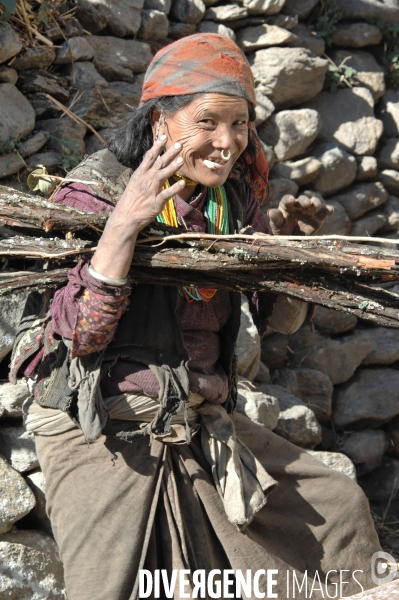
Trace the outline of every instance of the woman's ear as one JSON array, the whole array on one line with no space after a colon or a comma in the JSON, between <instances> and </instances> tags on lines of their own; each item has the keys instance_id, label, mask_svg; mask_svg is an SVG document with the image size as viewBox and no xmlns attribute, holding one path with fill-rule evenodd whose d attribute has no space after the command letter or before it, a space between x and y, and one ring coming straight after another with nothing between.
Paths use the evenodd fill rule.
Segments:
<instances>
[{"instance_id":1,"label":"woman's ear","mask_svg":"<svg viewBox=\"0 0 399 600\"><path fill-rule=\"evenodd\" d=\"M162 112L158 110L156 110L151 113L151 124L154 140L156 140L164 133L165 125L165 120L164 116Z\"/></svg>"}]
</instances>

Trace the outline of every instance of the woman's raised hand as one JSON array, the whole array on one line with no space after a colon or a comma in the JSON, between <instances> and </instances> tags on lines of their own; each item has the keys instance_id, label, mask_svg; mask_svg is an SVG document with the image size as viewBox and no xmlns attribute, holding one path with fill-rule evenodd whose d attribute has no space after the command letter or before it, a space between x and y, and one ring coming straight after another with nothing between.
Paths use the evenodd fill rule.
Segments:
<instances>
[{"instance_id":1,"label":"woman's raised hand","mask_svg":"<svg viewBox=\"0 0 399 600\"><path fill-rule=\"evenodd\" d=\"M167 179L177 172L183 162L183 158L178 155L181 150L181 144L177 142L164 152L168 136L163 135L154 144L144 157L143 161L133 174L112 215L112 221L116 222L120 219L126 229L139 231L156 218L163 209L166 201L184 187L185 181L179 181L166 189L162 189Z\"/></svg>"},{"instance_id":2,"label":"woman's raised hand","mask_svg":"<svg viewBox=\"0 0 399 600\"><path fill-rule=\"evenodd\" d=\"M297 198L291 195L285 195L280 201L278 208L269 210L268 215L272 231L274 235L314 235L323 223L327 216L334 212L333 207L326 204L316 196L310 197L302 195Z\"/></svg>"}]
</instances>

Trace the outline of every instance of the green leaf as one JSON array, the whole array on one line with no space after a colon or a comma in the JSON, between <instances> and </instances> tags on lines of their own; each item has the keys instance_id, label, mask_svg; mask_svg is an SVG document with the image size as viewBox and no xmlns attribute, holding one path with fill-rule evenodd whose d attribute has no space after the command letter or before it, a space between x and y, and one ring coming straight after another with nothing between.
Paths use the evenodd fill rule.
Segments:
<instances>
[{"instance_id":1,"label":"green leaf","mask_svg":"<svg viewBox=\"0 0 399 600\"><path fill-rule=\"evenodd\" d=\"M44 1L40 6L40 7L37 13L37 19L40 23L47 24L48 22L48 16L49 6Z\"/></svg>"},{"instance_id":2,"label":"green leaf","mask_svg":"<svg viewBox=\"0 0 399 600\"><path fill-rule=\"evenodd\" d=\"M7 10L3 10L5 11L0 15L0 22L7 22L10 18L12 15Z\"/></svg>"},{"instance_id":3,"label":"green leaf","mask_svg":"<svg viewBox=\"0 0 399 600\"><path fill-rule=\"evenodd\" d=\"M15 14L16 8L16 0L1 0L0 4L6 9L6 11L12 15Z\"/></svg>"}]
</instances>

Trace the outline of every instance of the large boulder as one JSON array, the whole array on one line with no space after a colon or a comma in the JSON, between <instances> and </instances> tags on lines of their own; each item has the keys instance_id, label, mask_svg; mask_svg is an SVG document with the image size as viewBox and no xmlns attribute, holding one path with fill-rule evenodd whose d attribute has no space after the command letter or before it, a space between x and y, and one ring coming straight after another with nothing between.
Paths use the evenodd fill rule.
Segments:
<instances>
[{"instance_id":1,"label":"large boulder","mask_svg":"<svg viewBox=\"0 0 399 600\"><path fill-rule=\"evenodd\" d=\"M302 23L298 23L291 31L296 37L296 39L288 44L291 48L304 48L308 50L316 56L323 56L325 53L325 42L323 38L318 36L313 27L310 27Z\"/></svg>"},{"instance_id":2,"label":"large boulder","mask_svg":"<svg viewBox=\"0 0 399 600\"><path fill-rule=\"evenodd\" d=\"M391 169L386 169L379 174L379 178L381 182L390 194L394 195L399 196L399 172L395 170Z\"/></svg>"},{"instance_id":3,"label":"large boulder","mask_svg":"<svg viewBox=\"0 0 399 600\"><path fill-rule=\"evenodd\" d=\"M352 230L351 235L361 237L369 237L374 235L378 231L383 228L386 224L387 219L383 211L378 210L374 210L369 212L364 216L358 219L352 223Z\"/></svg>"},{"instance_id":4,"label":"large boulder","mask_svg":"<svg viewBox=\"0 0 399 600\"><path fill-rule=\"evenodd\" d=\"M344 454L337 452L315 451L308 451L313 457L319 460L326 466L334 470L342 473L348 476L352 480L356 481L356 470L354 465L350 459Z\"/></svg>"},{"instance_id":5,"label":"large boulder","mask_svg":"<svg viewBox=\"0 0 399 600\"><path fill-rule=\"evenodd\" d=\"M374 182L372 183L367 183L359 184L348 189L344 192L331 198L333 200L341 203L352 220L357 219L362 216L367 212L380 206L385 203L388 198L388 193L380 182Z\"/></svg>"},{"instance_id":6,"label":"large boulder","mask_svg":"<svg viewBox=\"0 0 399 600\"><path fill-rule=\"evenodd\" d=\"M315 157L311 156L295 161L290 161L287 163L278 163L273 169L273 175L277 177L285 177L294 181L299 185L305 185L315 180L320 172L322 165Z\"/></svg>"},{"instance_id":7,"label":"large boulder","mask_svg":"<svg viewBox=\"0 0 399 600\"><path fill-rule=\"evenodd\" d=\"M352 231L352 221L343 207L339 202L332 201L328 198L328 205L332 207L334 210L333 214L327 216L321 227L317 231L317 235L350 235Z\"/></svg>"},{"instance_id":8,"label":"large boulder","mask_svg":"<svg viewBox=\"0 0 399 600\"><path fill-rule=\"evenodd\" d=\"M0 147L11 142L10 151L13 145L20 140L25 138L33 131L35 124L35 112L28 100L24 96L12 83L2 83L0 86Z\"/></svg>"},{"instance_id":9,"label":"large boulder","mask_svg":"<svg viewBox=\"0 0 399 600\"><path fill-rule=\"evenodd\" d=\"M237 34L237 43L245 53L264 48L274 46L283 45L295 40L296 36L291 32L285 29L276 26L265 24L240 29Z\"/></svg>"},{"instance_id":10,"label":"large boulder","mask_svg":"<svg viewBox=\"0 0 399 600\"><path fill-rule=\"evenodd\" d=\"M369 89L373 97L375 103L385 94L385 81L383 68L379 65L374 57L368 52L357 50L338 50L331 53L331 57L335 64L340 65L343 61L346 66L356 69L356 74L351 79L358 85Z\"/></svg>"},{"instance_id":11,"label":"large boulder","mask_svg":"<svg viewBox=\"0 0 399 600\"><path fill-rule=\"evenodd\" d=\"M284 161L295 157L304 153L309 146L316 138L321 129L322 125L319 114L315 110L303 109L289 110L282 111L271 116L270 119L259 128L259 135L261 140L273 147L275 155L279 161Z\"/></svg>"},{"instance_id":12,"label":"large boulder","mask_svg":"<svg viewBox=\"0 0 399 600\"><path fill-rule=\"evenodd\" d=\"M273 383L288 389L293 395L301 399L314 413L320 423L324 423L328 422L331 415L333 387L332 383L328 376L320 371L314 369L302 368L293 369L283 368L277 371L273 379Z\"/></svg>"},{"instance_id":13,"label":"large boulder","mask_svg":"<svg viewBox=\"0 0 399 600\"><path fill-rule=\"evenodd\" d=\"M67 88L67 81L41 70L31 70L27 71L23 71L19 76L18 85L23 94L29 95L38 93L51 95L56 99L62 102L66 102L70 96L70 92Z\"/></svg>"},{"instance_id":14,"label":"large boulder","mask_svg":"<svg viewBox=\"0 0 399 600\"><path fill-rule=\"evenodd\" d=\"M19 71L35 69L40 69L47 70L55 60L56 52L54 47L44 46L33 48L26 48L24 52L15 58L17 59L13 61L13 68Z\"/></svg>"},{"instance_id":15,"label":"large boulder","mask_svg":"<svg viewBox=\"0 0 399 600\"><path fill-rule=\"evenodd\" d=\"M389 22L399 22L399 14L397 0L330 0L329 6L332 8L338 9L342 17L349 19L355 19L357 20L362 19L373 23L376 19Z\"/></svg>"},{"instance_id":16,"label":"large boulder","mask_svg":"<svg viewBox=\"0 0 399 600\"><path fill-rule=\"evenodd\" d=\"M91 6L105 19L107 27L113 35L120 37L132 36L138 32L140 24L141 11L145 0L85 0L85 4Z\"/></svg>"},{"instance_id":17,"label":"large boulder","mask_svg":"<svg viewBox=\"0 0 399 600\"><path fill-rule=\"evenodd\" d=\"M395 196L389 195L388 199L384 205L384 213L386 220L383 230L384 232L391 231L399 231L399 198Z\"/></svg>"},{"instance_id":18,"label":"large boulder","mask_svg":"<svg viewBox=\"0 0 399 600\"><path fill-rule=\"evenodd\" d=\"M394 329L383 327L377 327L369 330L368 334L374 343L374 348L366 357L363 362L364 365L390 365L398 361L399 361L399 333Z\"/></svg>"},{"instance_id":19,"label":"large boulder","mask_svg":"<svg viewBox=\"0 0 399 600\"><path fill-rule=\"evenodd\" d=\"M26 431L24 427L20 426L2 426L0 430L0 453L5 456L10 463L12 467L20 473L27 472L39 466L35 446L34 435Z\"/></svg>"},{"instance_id":20,"label":"large boulder","mask_svg":"<svg viewBox=\"0 0 399 600\"><path fill-rule=\"evenodd\" d=\"M268 183L268 194L265 202L262 207L262 209L266 216L269 208L277 207L281 199L284 195L291 195L296 196L299 188L298 184L292 180L284 177L280 177L276 178L271 178Z\"/></svg>"},{"instance_id":21,"label":"large boulder","mask_svg":"<svg viewBox=\"0 0 399 600\"><path fill-rule=\"evenodd\" d=\"M356 330L340 337L335 339L322 335L316 332L312 334L306 326L290 336L288 344L292 351L291 360L294 365L319 370L328 375L334 385L348 381L353 375L366 356L370 353L374 346L374 342L369 337L366 331Z\"/></svg>"},{"instance_id":22,"label":"large boulder","mask_svg":"<svg viewBox=\"0 0 399 600\"><path fill-rule=\"evenodd\" d=\"M94 57L93 62L98 72L108 81L123 81L132 82L133 74L137 73L141 73L145 71L152 57L150 46L146 43L133 40L128 40L107 36L87 36L87 40L94 50Z\"/></svg>"},{"instance_id":23,"label":"large boulder","mask_svg":"<svg viewBox=\"0 0 399 600\"><path fill-rule=\"evenodd\" d=\"M378 167L376 158L372 156L363 156L361 157L356 157L357 168L356 177L356 181L363 181L376 180L378 173Z\"/></svg>"},{"instance_id":24,"label":"large boulder","mask_svg":"<svg viewBox=\"0 0 399 600\"><path fill-rule=\"evenodd\" d=\"M389 368L359 368L351 380L344 384L335 388L333 406L333 420L335 425L343 428L359 422L361 426L368 424L372 426L384 424L399 413L399 371Z\"/></svg>"},{"instance_id":25,"label":"large boulder","mask_svg":"<svg viewBox=\"0 0 399 600\"><path fill-rule=\"evenodd\" d=\"M66 146L70 147L73 143L73 149L77 151L78 157L83 157L85 150L84 138L86 131L86 126L71 120L68 116L63 119L47 119L36 122L36 128L49 134L50 138L47 144L47 149L60 153L62 156L65 152Z\"/></svg>"},{"instance_id":26,"label":"large boulder","mask_svg":"<svg viewBox=\"0 0 399 600\"><path fill-rule=\"evenodd\" d=\"M345 188L353 182L356 176L357 170L356 158L350 154L336 144L328 142L319 145L314 149L313 154L321 163L321 169L317 177L313 183L314 188L323 195L331 195Z\"/></svg>"},{"instance_id":27,"label":"large boulder","mask_svg":"<svg viewBox=\"0 0 399 600\"><path fill-rule=\"evenodd\" d=\"M34 507L24 520L29 527L25 528L29 528L33 527L42 529L51 534L52 530L51 523L46 511L45 484L45 479L43 474L39 469L26 475L26 481L34 495L36 502Z\"/></svg>"},{"instance_id":28,"label":"large boulder","mask_svg":"<svg viewBox=\"0 0 399 600\"><path fill-rule=\"evenodd\" d=\"M108 87L108 83L96 69L93 63L88 61L83 61L66 66L64 70L65 75L69 78L72 86L75 90L91 90L92 88L99 87L103 88Z\"/></svg>"},{"instance_id":29,"label":"large boulder","mask_svg":"<svg viewBox=\"0 0 399 600\"><path fill-rule=\"evenodd\" d=\"M236 40L236 36L234 30L221 23L217 23L213 21L201 21L198 25L198 31L202 33L215 33L220 35L224 35L230 38L234 41Z\"/></svg>"},{"instance_id":30,"label":"large boulder","mask_svg":"<svg viewBox=\"0 0 399 600\"><path fill-rule=\"evenodd\" d=\"M15 31L11 26L11 25L5 22L0 22L0 63L3 63L13 57L21 51L23 45L18 35Z\"/></svg>"},{"instance_id":31,"label":"large boulder","mask_svg":"<svg viewBox=\"0 0 399 600\"><path fill-rule=\"evenodd\" d=\"M348 456L357 468L358 475L362 475L371 471L379 466L386 451L389 444L387 435L382 429L367 429L362 431L352 433L347 437L339 447L341 452Z\"/></svg>"},{"instance_id":32,"label":"large boulder","mask_svg":"<svg viewBox=\"0 0 399 600\"><path fill-rule=\"evenodd\" d=\"M166 15L163 11L152 9L143 9L141 16L141 23L138 35L142 40L153 40L153 41L165 39L168 36L169 22Z\"/></svg>"},{"instance_id":33,"label":"large boulder","mask_svg":"<svg viewBox=\"0 0 399 600\"><path fill-rule=\"evenodd\" d=\"M378 45L382 38L382 34L380 30L377 26L361 22L355 23L337 24L331 36L331 41L333 45L352 48L359 48L371 45Z\"/></svg>"},{"instance_id":34,"label":"large boulder","mask_svg":"<svg viewBox=\"0 0 399 600\"><path fill-rule=\"evenodd\" d=\"M11 351L14 343L18 325L22 316L27 296L27 292L17 292L2 297L0 300L0 361Z\"/></svg>"},{"instance_id":35,"label":"large boulder","mask_svg":"<svg viewBox=\"0 0 399 600\"><path fill-rule=\"evenodd\" d=\"M385 510L388 502L390 503L398 494L399 488L399 461L387 456L382 458L382 462L379 468L360 478L359 483L366 494L370 502L382 502Z\"/></svg>"},{"instance_id":36,"label":"large boulder","mask_svg":"<svg viewBox=\"0 0 399 600\"><path fill-rule=\"evenodd\" d=\"M248 57L255 79L266 90L266 94L272 101L277 108L284 108L306 102L321 92L323 85L324 77L328 67L328 61L315 56L308 50L302 49L274 47L256 51Z\"/></svg>"},{"instance_id":37,"label":"large boulder","mask_svg":"<svg viewBox=\"0 0 399 600\"><path fill-rule=\"evenodd\" d=\"M258 424L263 426L268 429L273 430L276 428L280 410L278 400L275 396L265 393L261 388L254 385L248 380L243 379L238 382L238 393L236 410Z\"/></svg>"},{"instance_id":38,"label":"large boulder","mask_svg":"<svg viewBox=\"0 0 399 600\"><path fill-rule=\"evenodd\" d=\"M277 427L275 428L274 432L292 443L304 448L308 448L312 449L321 442L321 427L318 422L313 411L303 402L298 398L291 394L285 389L277 385L268 384L261 387L264 390L268 389L270 395L275 395L278 399L280 411Z\"/></svg>"},{"instance_id":39,"label":"large boulder","mask_svg":"<svg viewBox=\"0 0 399 600\"><path fill-rule=\"evenodd\" d=\"M22 405L25 399L31 395L25 380L19 380L16 385L9 383L0 384L0 405L4 408L3 416L9 418L22 418Z\"/></svg>"},{"instance_id":40,"label":"large boulder","mask_svg":"<svg viewBox=\"0 0 399 600\"><path fill-rule=\"evenodd\" d=\"M384 169L392 169L399 170L399 138L391 138L383 141L381 145L380 151L378 157L378 162L379 168Z\"/></svg>"},{"instance_id":41,"label":"large boulder","mask_svg":"<svg viewBox=\"0 0 399 600\"><path fill-rule=\"evenodd\" d=\"M248 301L244 295L242 295L241 312L241 322L237 340L237 350L238 372L239 375L253 381L259 370L261 350L260 345L260 337L257 329L253 321L250 311Z\"/></svg>"},{"instance_id":42,"label":"large boulder","mask_svg":"<svg viewBox=\"0 0 399 600\"><path fill-rule=\"evenodd\" d=\"M232 3L231 4L223 5L212 7L207 9L205 13L205 20L212 20L218 22L228 22L243 18L247 16L248 12L246 8L238 4ZM200 21L203 15L202 8L201 6L201 16L196 16L196 20L191 22L196 22ZM180 4L180 0L175 0L177 6ZM203 4L202 0L195 0L201 3L202 6ZM173 15L173 4L171 13L173 17Z\"/></svg>"},{"instance_id":43,"label":"large boulder","mask_svg":"<svg viewBox=\"0 0 399 600\"><path fill-rule=\"evenodd\" d=\"M313 321L316 327L316 329L324 334L331 335L338 335L349 331L355 328L357 324L357 316L320 306L317 306L313 317Z\"/></svg>"},{"instance_id":44,"label":"large boulder","mask_svg":"<svg viewBox=\"0 0 399 600\"><path fill-rule=\"evenodd\" d=\"M284 5L286 0L243 0L243 5L248 11L248 15L273 15L280 12L281 9Z\"/></svg>"},{"instance_id":45,"label":"large boulder","mask_svg":"<svg viewBox=\"0 0 399 600\"><path fill-rule=\"evenodd\" d=\"M57 51L55 62L57 64L66 64L81 61L87 61L92 59L94 55L94 50L85 37L77 36L68 39Z\"/></svg>"},{"instance_id":46,"label":"large boulder","mask_svg":"<svg viewBox=\"0 0 399 600\"><path fill-rule=\"evenodd\" d=\"M322 123L322 127L318 137L322 140L328 142L336 142L349 152L359 155L370 155L374 153L378 142L383 132L383 123L374 117L374 102L371 92L363 87L339 89L336 93L324 91L306 105L320 113Z\"/></svg>"},{"instance_id":47,"label":"large boulder","mask_svg":"<svg viewBox=\"0 0 399 600\"><path fill-rule=\"evenodd\" d=\"M8 464L7 460L0 455L0 496L1 500L0 507L0 534L3 534L11 530L14 523L29 513L35 507L35 499L34 495L22 476ZM1 572L1 564L0 566L0 574Z\"/></svg>"},{"instance_id":48,"label":"large boulder","mask_svg":"<svg viewBox=\"0 0 399 600\"><path fill-rule=\"evenodd\" d=\"M384 134L388 137L399 137L399 91L390 89L386 91L386 92L378 106L378 116L382 121L384 125Z\"/></svg>"},{"instance_id":49,"label":"large boulder","mask_svg":"<svg viewBox=\"0 0 399 600\"><path fill-rule=\"evenodd\" d=\"M261 361L270 369L278 369L284 367L288 360L288 336L277 332L263 338L261 342Z\"/></svg>"},{"instance_id":50,"label":"large boulder","mask_svg":"<svg viewBox=\"0 0 399 600\"><path fill-rule=\"evenodd\" d=\"M34 530L20 530L14 529L0 537L0 596L5 599L10 600L65 600L66 596L63 580L63 570L56 543L49 534Z\"/></svg>"},{"instance_id":51,"label":"large boulder","mask_svg":"<svg viewBox=\"0 0 399 600\"><path fill-rule=\"evenodd\" d=\"M205 15L206 7L202 0L173 0L170 12L170 17L172 17L172 20L188 23L195 24L199 23Z\"/></svg>"},{"instance_id":52,"label":"large boulder","mask_svg":"<svg viewBox=\"0 0 399 600\"><path fill-rule=\"evenodd\" d=\"M307 19L307 18L320 0L286 0L283 8L283 12L288 15L297 15L301 19Z\"/></svg>"}]
</instances>

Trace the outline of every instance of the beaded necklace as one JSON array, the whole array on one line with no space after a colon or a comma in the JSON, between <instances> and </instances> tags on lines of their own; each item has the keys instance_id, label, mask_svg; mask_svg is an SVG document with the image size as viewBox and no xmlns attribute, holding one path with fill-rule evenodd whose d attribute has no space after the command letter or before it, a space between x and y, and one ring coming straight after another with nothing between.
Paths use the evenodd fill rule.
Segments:
<instances>
[{"instance_id":1,"label":"beaded necklace","mask_svg":"<svg viewBox=\"0 0 399 600\"><path fill-rule=\"evenodd\" d=\"M208 188L207 193L206 207L204 214L207 216L209 225L209 233L219 235L226 235L229 233L228 214L228 206L226 194L223 186L215 188ZM200 301L208 302L216 294L217 290L215 289L198 288L194 286L186 286L179 289L179 293L186 298L187 302ZM162 212L157 217L157 221L178 228L178 221L173 198L169 198ZM167 179L163 188L169 189L171 185Z\"/></svg>"}]
</instances>

